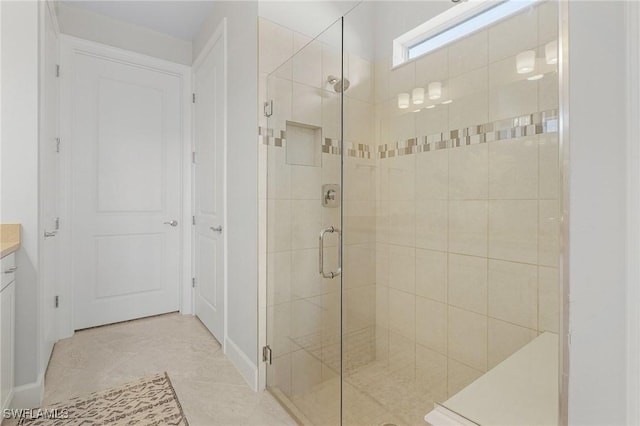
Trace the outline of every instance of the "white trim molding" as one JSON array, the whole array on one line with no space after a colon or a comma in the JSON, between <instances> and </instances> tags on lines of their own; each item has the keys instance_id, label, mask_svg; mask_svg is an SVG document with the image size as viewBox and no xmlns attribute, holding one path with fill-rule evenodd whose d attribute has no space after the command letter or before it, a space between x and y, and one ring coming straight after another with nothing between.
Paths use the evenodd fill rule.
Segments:
<instances>
[{"instance_id":1,"label":"white trim molding","mask_svg":"<svg viewBox=\"0 0 640 426\"><path fill-rule=\"evenodd\" d=\"M224 352L228 359L230 360L240 373L252 390L258 391L258 369L254 362L228 337L225 337Z\"/></svg>"},{"instance_id":2,"label":"white trim molding","mask_svg":"<svg viewBox=\"0 0 640 426\"><path fill-rule=\"evenodd\" d=\"M9 405L10 408L15 409L28 409L38 407L41 405L44 394L44 381L46 370L43 370L38 376L37 381L16 387L13 390L13 396Z\"/></svg>"}]
</instances>

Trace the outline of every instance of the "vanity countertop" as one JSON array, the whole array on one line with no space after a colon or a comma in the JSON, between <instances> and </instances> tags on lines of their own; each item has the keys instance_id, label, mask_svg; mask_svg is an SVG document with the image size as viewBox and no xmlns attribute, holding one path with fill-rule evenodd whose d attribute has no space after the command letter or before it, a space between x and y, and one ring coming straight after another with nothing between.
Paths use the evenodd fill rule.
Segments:
<instances>
[{"instance_id":1,"label":"vanity countertop","mask_svg":"<svg viewBox=\"0 0 640 426\"><path fill-rule=\"evenodd\" d=\"M21 224L0 224L0 258L12 253L16 251L20 248L21 238L20 234L21 232Z\"/></svg>"}]
</instances>

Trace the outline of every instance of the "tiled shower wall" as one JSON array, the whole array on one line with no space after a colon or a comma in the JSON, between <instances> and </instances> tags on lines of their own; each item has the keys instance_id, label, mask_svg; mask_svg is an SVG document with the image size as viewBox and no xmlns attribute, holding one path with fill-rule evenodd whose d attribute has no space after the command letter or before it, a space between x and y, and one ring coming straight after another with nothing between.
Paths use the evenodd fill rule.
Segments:
<instances>
[{"instance_id":1,"label":"tiled shower wall","mask_svg":"<svg viewBox=\"0 0 640 426\"><path fill-rule=\"evenodd\" d=\"M304 397L324 383L337 388L332 393L337 399L325 398L329 404L339 403L341 278L322 279L318 273L318 236L321 229L329 226L342 227L339 208L322 207L322 184L341 184L339 149L341 114L340 96L327 81L328 75L341 76L340 50L323 41L314 40L262 18L259 22L260 52L260 100L274 100L274 114L267 120L260 107L262 181L261 186L261 210L267 217L261 227L263 271L266 277L266 286L267 338L275 357L269 371L269 386L276 387L300 407L305 407ZM349 368L372 361L375 356L375 161L372 128L374 106L373 89L373 65L355 54L345 54L343 71L352 84L345 95L345 119L354 124L345 130L345 147L352 150L352 155L344 159L345 180L349 181L344 194L344 263L345 296L343 305L345 334L344 365ZM296 123L321 129L323 149L321 164L311 166L288 164L287 145L296 141L287 139L287 124ZM338 253L336 234L326 234L325 264L326 270L336 270ZM339 413L338 407L323 407L326 415Z\"/></svg>"},{"instance_id":2,"label":"tiled shower wall","mask_svg":"<svg viewBox=\"0 0 640 426\"><path fill-rule=\"evenodd\" d=\"M407 380L428 383L434 400L444 400L483 374L542 332L558 332L558 199L559 195L557 113L558 76L555 66L545 64L544 45L557 39L557 4L549 2L390 71L389 61L376 63L376 143L383 146L377 160L376 287L376 359ZM435 81L442 82L444 96L428 109L429 100L418 108L399 109L396 95ZM539 67L534 73L522 75L516 72L516 54L535 48ZM526 78L539 72L545 76L532 82Z\"/></svg>"}]
</instances>

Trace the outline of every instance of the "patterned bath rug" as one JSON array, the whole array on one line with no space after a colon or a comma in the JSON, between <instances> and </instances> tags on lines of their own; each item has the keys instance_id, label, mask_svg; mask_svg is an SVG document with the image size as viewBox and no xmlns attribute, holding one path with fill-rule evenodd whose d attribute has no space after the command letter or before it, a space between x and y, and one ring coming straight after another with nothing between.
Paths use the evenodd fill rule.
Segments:
<instances>
[{"instance_id":1,"label":"patterned bath rug","mask_svg":"<svg viewBox=\"0 0 640 426\"><path fill-rule=\"evenodd\" d=\"M83 426L88 425L131 426L135 425L144 426L188 426L188 423L166 371L165 373L147 377L116 387L93 393L87 396L70 399L45 408L23 411L18 426Z\"/></svg>"}]
</instances>

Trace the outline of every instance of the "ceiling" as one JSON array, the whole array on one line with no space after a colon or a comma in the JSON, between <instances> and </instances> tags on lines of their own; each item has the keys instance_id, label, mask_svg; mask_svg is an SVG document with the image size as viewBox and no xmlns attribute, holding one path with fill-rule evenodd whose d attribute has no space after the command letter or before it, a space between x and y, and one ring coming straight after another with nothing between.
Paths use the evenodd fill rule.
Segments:
<instances>
[{"instance_id":1,"label":"ceiling","mask_svg":"<svg viewBox=\"0 0 640 426\"><path fill-rule=\"evenodd\" d=\"M184 40L192 40L202 24L209 15L213 7L213 1L202 1L186 0L178 1L174 0L146 1L135 0L131 1L114 0L68 1L60 2L66 5L81 8L122 21L172 36Z\"/></svg>"}]
</instances>

